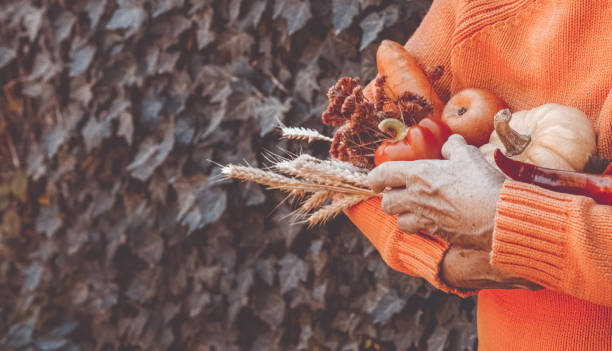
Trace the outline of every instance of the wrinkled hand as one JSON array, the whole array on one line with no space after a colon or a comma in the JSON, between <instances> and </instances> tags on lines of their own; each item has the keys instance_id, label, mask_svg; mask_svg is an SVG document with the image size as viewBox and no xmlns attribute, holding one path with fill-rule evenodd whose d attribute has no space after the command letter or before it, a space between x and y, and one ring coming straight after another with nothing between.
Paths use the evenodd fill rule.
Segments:
<instances>
[{"instance_id":1,"label":"wrinkled hand","mask_svg":"<svg viewBox=\"0 0 612 351\"><path fill-rule=\"evenodd\" d=\"M398 228L407 233L423 233L437 236L452 244L445 257L441 267L442 277L449 285L460 288L480 289L485 288L537 288L538 286L528 281L510 275L490 265L489 260L497 201L504 181L504 176L489 164L476 147L468 145L460 135L455 134L450 137L442 149L443 160L424 160L400 162L387 162L372 170L367 177L372 190L379 192L385 190L381 204L384 211L390 214L398 214Z\"/></svg>"}]
</instances>

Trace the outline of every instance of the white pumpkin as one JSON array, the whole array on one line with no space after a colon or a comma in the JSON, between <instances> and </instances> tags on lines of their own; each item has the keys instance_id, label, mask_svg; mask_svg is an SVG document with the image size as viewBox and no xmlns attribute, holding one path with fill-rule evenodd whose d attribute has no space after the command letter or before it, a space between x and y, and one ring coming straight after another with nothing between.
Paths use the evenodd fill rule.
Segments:
<instances>
[{"instance_id":1,"label":"white pumpkin","mask_svg":"<svg viewBox=\"0 0 612 351\"><path fill-rule=\"evenodd\" d=\"M480 151L484 154L488 161L495 165L493 154L497 148L513 159L548 168L572 171L582 171L590 157L596 153L596 135L591 123L583 112L574 108L558 104L549 103L530 110L520 111L512 114L507 109L498 112L495 116L495 131L491 134L489 143L480 147Z\"/></svg>"}]
</instances>

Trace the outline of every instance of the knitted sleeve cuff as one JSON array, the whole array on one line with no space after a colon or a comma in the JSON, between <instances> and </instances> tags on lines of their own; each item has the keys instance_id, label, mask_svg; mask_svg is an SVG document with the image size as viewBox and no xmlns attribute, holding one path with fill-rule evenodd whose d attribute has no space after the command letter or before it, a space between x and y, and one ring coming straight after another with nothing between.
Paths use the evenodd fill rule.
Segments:
<instances>
[{"instance_id":1,"label":"knitted sleeve cuff","mask_svg":"<svg viewBox=\"0 0 612 351\"><path fill-rule=\"evenodd\" d=\"M570 217L570 206L575 197L546 190L532 185L514 181L506 181L502 189L497 207L491 261L493 265L508 272L532 281L548 288L558 288L562 277L566 253L567 232L566 227Z\"/></svg>"},{"instance_id":2,"label":"knitted sleeve cuff","mask_svg":"<svg viewBox=\"0 0 612 351\"><path fill-rule=\"evenodd\" d=\"M397 216L388 215L380 207L381 198L371 198L352 207L345 212L349 218L365 236L369 239L379 252L385 262L392 268L402 273L423 278L442 291L453 293L463 297L470 296L476 292L457 289L446 285L440 278L440 264L449 246L447 242L437 238L418 234L406 234L397 227Z\"/></svg>"}]
</instances>

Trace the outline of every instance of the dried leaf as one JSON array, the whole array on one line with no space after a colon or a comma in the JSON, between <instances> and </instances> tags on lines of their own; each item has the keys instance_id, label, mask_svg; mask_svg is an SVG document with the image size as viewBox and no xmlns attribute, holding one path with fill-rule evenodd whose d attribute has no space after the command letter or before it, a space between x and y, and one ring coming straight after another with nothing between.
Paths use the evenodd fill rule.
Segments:
<instances>
[{"instance_id":1,"label":"dried leaf","mask_svg":"<svg viewBox=\"0 0 612 351\"><path fill-rule=\"evenodd\" d=\"M142 181L146 181L160 164L166 159L174 145L174 124L171 120L171 123L167 124L163 130L165 134L161 140L157 141L155 137L150 137L141 142L140 145L139 150L134 159L127 167L127 169L133 177Z\"/></svg>"},{"instance_id":2,"label":"dried leaf","mask_svg":"<svg viewBox=\"0 0 612 351\"><path fill-rule=\"evenodd\" d=\"M9 347L14 349L23 347L32 342L32 338L35 324L37 320L37 316L35 315L30 317L22 323L12 325L8 331L7 339L7 343Z\"/></svg>"},{"instance_id":3,"label":"dried leaf","mask_svg":"<svg viewBox=\"0 0 612 351\"><path fill-rule=\"evenodd\" d=\"M399 297L395 294L389 292L380 299L371 313L374 318L374 323L385 323L392 317L403 309L406 304L405 299Z\"/></svg>"},{"instance_id":4,"label":"dried leaf","mask_svg":"<svg viewBox=\"0 0 612 351\"><path fill-rule=\"evenodd\" d=\"M76 329L77 325L79 324L77 320L67 320L56 325L49 333L49 335L56 337L62 337L66 336Z\"/></svg>"},{"instance_id":5,"label":"dried leaf","mask_svg":"<svg viewBox=\"0 0 612 351\"><path fill-rule=\"evenodd\" d=\"M221 40L222 44L218 47L222 52L229 53L233 60L241 56L248 54L255 43L254 38L247 32L237 32L233 31L224 33L223 39Z\"/></svg>"},{"instance_id":6,"label":"dried leaf","mask_svg":"<svg viewBox=\"0 0 612 351\"><path fill-rule=\"evenodd\" d=\"M400 17L401 10L397 4L392 4L388 6L382 11L382 15L384 22L384 27L386 28L392 26L397 23L397 22Z\"/></svg>"},{"instance_id":7,"label":"dried leaf","mask_svg":"<svg viewBox=\"0 0 612 351\"><path fill-rule=\"evenodd\" d=\"M359 6L360 4L361 11L363 11L373 6L379 6L382 1L383 0L358 0Z\"/></svg>"},{"instance_id":8,"label":"dried leaf","mask_svg":"<svg viewBox=\"0 0 612 351\"><path fill-rule=\"evenodd\" d=\"M133 243L133 250L140 258L146 262L151 265L157 264L161 260L164 250L164 242L162 238L159 234L154 231L150 231L146 230L148 231L143 231L137 235Z\"/></svg>"},{"instance_id":9,"label":"dried leaf","mask_svg":"<svg viewBox=\"0 0 612 351\"><path fill-rule=\"evenodd\" d=\"M58 149L67 139L70 135L71 131L70 127L63 124L64 123L60 123L54 128L49 132L44 134L42 138L42 145L43 151L49 158L53 157L56 153Z\"/></svg>"},{"instance_id":10,"label":"dried leaf","mask_svg":"<svg viewBox=\"0 0 612 351\"><path fill-rule=\"evenodd\" d=\"M90 23L92 29L96 27L104 11L106 4L106 0L89 0L85 8L89 17Z\"/></svg>"},{"instance_id":11,"label":"dried leaf","mask_svg":"<svg viewBox=\"0 0 612 351\"><path fill-rule=\"evenodd\" d=\"M255 266L256 271L261 279L269 286L272 287L274 283L274 279L276 275L275 263L271 258L264 260L259 260Z\"/></svg>"},{"instance_id":12,"label":"dried leaf","mask_svg":"<svg viewBox=\"0 0 612 351\"><path fill-rule=\"evenodd\" d=\"M257 316L268 324L273 330L278 328L284 319L285 315L285 301L276 291L270 290L260 290L255 293L254 300L254 309Z\"/></svg>"},{"instance_id":13,"label":"dried leaf","mask_svg":"<svg viewBox=\"0 0 612 351\"><path fill-rule=\"evenodd\" d=\"M307 278L309 269L308 264L292 253L287 253L279 262L281 268L279 271L279 280L281 288L281 295L297 287L300 281L305 283Z\"/></svg>"},{"instance_id":14,"label":"dried leaf","mask_svg":"<svg viewBox=\"0 0 612 351\"><path fill-rule=\"evenodd\" d=\"M58 16L55 21L55 26L57 39L57 43L60 43L65 40L69 36L73 26L76 20L75 16L69 11L62 11Z\"/></svg>"},{"instance_id":15,"label":"dried leaf","mask_svg":"<svg viewBox=\"0 0 612 351\"><path fill-rule=\"evenodd\" d=\"M25 287L27 291L33 291L37 289L41 280L44 268L39 262L34 262L31 266L27 268L26 273L26 282Z\"/></svg>"},{"instance_id":16,"label":"dried leaf","mask_svg":"<svg viewBox=\"0 0 612 351\"><path fill-rule=\"evenodd\" d=\"M14 49L7 47L0 47L0 69L7 65L9 63L15 58L16 58L16 52Z\"/></svg>"},{"instance_id":17,"label":"dried leaf","mask_svg":"<svg viewBox=\"0 0 612 351\"><path fill-rule=\"evenodd\" d=\"M320 68L316 62L313 62L305 68L299 71L296 78L294 91L297 95L303 99L308 102L312 101L313 92L321 90L317 80L317 78L320 72Z\"/></svg>"},{"instance_id":18,"label":"dried leaf","mask_svg":"<svg viewBox=\"0 0 612 351\"><path fill-rule=\"evenodd\" d=\"M147 127L151 130L154 130L158 128L159 124L163 121L164 117L161 113L164 106L164 100L156 96L148 96L142 100L141 109L141 116L140 121Z\"/></svg>"},{"instance_id":19,"label":"dried leaf","mask_svg":"<svg viewBox=\"0 0 612 351\"><path fill-rule=\"evenodd\" d=\"M274 13L273 17L276 18L280 16L286 20L288 25L289 35L292 35L299 30L304 27L306 23L312 16L309 2L301 0L275 0Z\"/></svg>"},{"instance_id":20,"label":"dried leaf","mask_svg":"<svg viewBox=\"0 0 612 351\"><path fill-rule=\"evenodd\" d=\"M155 287L159 278L159 274L157 269L151 269L143 271L137 273L130 283L125 292L125 295L131 299L137 302L143 303L147 301L153 297L156 292Z\"/></svg>"},{"instance_id":21,"label":"dried leaf","mask_svg":"<svg viewBox=\"0 0 612 351\"><path fill-rule=\"evenodd\" d=\"M45 11L44 8L35 8L28 5L25 11L25 15L23 17L23 24L26 29L30 42L33 42L36 38L40 29L42 23L43 15Z\"/></svg>"},{"instance_id":22,"label":"dried leaf","mask_svg":"<svg viewBox=\"0 0 612 351\"><path fill-rule=\"evenodd\" d=\"M140 27L145 18L146 15L143 9L138 7L131 8L118 8L113 14L106 26L106 29L112 30L119 29L129 29L128 36L132 34L136 30Z\"/></svg>"},{"instance_id":23,"label":"dried leaf","mask_svg":"<svg viewBox=\"0 0 612 351\"><path fill-rule=\"evenodd\" d=\"M262 190L261 186L253 182L249 182L244 184L243 198L246 206L256 206L260 205L264 203L266 199L266 195Z\"/></svg>"},{"instance_id":24,"label":"dried leaf","mask_svg":"<svg viewBox=\"0 0 612 351\"><path fill-rule=\"evenodd\" d=\"M89 152L100 145L103 140L111 136L111 126L108 120L99 120L95 117L91 116L82 131L82 135L86 146L86 150Z\"/></svg>"},{"instance_id":25,"label":"dried leaf","mask_svg":"<svg viewBox=\"0 0 612 351\"><path fill-rule=\"evenodd\" d=\"M28 77L28 80L33 81L41 80L42 81L47 81L54 77L59 73L61 69L60 65L55 62L48 53L43 52L36 55L32 68L32 71Z\"/></svg>"},{"instance_id":26,"label":"dried leaf","mask_svg":"<svg viewBox=\"0 0 612 351\"><path fill-rule=\"evenodd\" d=\"M70 76L74 77L78 75L87 70L92 60L95 53L95 47L89 45L77 49L72 51L70 55L71 56L70 71Z\"/></svg>"},{"instance_id":27,"label":"dried leaf","mask_svg":"<svg viewBox=\"0 0 612 351\"><path fill-rule=\"evenodd\" d=\"M247 120L251 117L258 113L258 110L262 103L261 99L257 95L253 95L233 94L228 100L228 109L225 116L225 120Z\"/></svg>"},{"instance_id":28,"label":"dried leaf","mask_svg":"<svg viewBox=\"0 0 612 351\"><path fill-rule=\"evenodd\" d=\"M62 226L63 222L58 208L56 204L55 205L42 207L36 221L36 229L38 232L45 233L47 237L53 236L58 229Z\"/></svg>"},{"instance_id":29,"label":"dried leaf","mask_svg":"<svg viewBox=\"0 0 612 351\"><path fill-rule=\"evenodd\" d=\"M216 37L216 33L211 30L212 21L213 19L214 10L212 7L207 9L204 13L202 18L197 22L198 27L197 34L197 38L198 50L201 50L207 46L214 41Z\"/></svg>"},{"instance_id":30,"label":"dried leaf","mask_svg":"<svg viewBox=\"0 0 612 351\"><path fill-rule=\"evenodd\" d=\"M252 27L257 27L266 8L267 0L258 0L254 2L252 1L248 2L251 3L249 11L245 17L240 21L240 28L244 30Z\"/></svg>"},{"instance_id":31,"label":"dried leaf","mask_svg":"<svg viewBox=\"0 0 612 351\"><path fill-rule=\"evenodd\" d=\"M40 337L42 338L38 338L35 342L35 346L42 351L49 351L56 350L61 348L67 344L67 340L63 338L45 337Z\"/></svg>"},{"instance_id":32,"label":"dried leaf","mask_svg":"<svg viewBox=\"0 0 612 351\"><path fill-rule=\"evenodd\" d=\"M443 350L446 346L450 331L446 327L438 326L433 333L429 338L427 342L427 346L429 350Z\"/></svg>"},{"instance_id":33,"label":"dried leaf","mask_svg":"<svg viewBox=\"0 0 612 351\"><path fill-rule=\"evenodd\" d=\"M283 104L277 97L266 97L260 105L256 107L256 111L260 126L260 136L264 136L277 127L281 123L283 122L285 113L288 112L291 106L291 98L287 99Z\"/></svg>"},{"instance_id":34,"label":"dried leaf","mask_svg":"<svg viewBox=\"0 0 612 351\"><path fill-rule=\"evenodd\" d=\"M121 113L119 116L119 126L117 131L117 135L124 137L124 138L128 144L132 144L133 135L134 131L134 127L132 119L132 115L128 113Z\"/></svg>"},{"instance_id":35,"label":"dried leaf","mask_svg":"<svg viewBox=\"0 0 612 351\"><path fill-rule=\"evenodd\" d=\"M238 18L240 14L240 9L242 4L242 0L230 0L226 3L228 7L229 17L229 21L232 22L238 19Z\"/></svg>"},{"instance_id":36,"label":"dried leaf","mask_svg":"<svg viewBox=\"0 0 612 351\"><path fill-rule=\"evenodd\" d=\"M152 3L152 17L157 17L171 10L179 8L183 6L185 1L183 0L154 0Z\"/></svg>"},{"instance_id":37,"label":"dried leaf","mask_svg":"<svg viewBox=\"0 0 612 351\"><path fill-rule=\"evenodd\" d=\"M195 291L188 297L189 315L190 318L196 317L202 310L205 307L211 302L211 298L210 294L206 291L201 291L195 292Z\"/></svg>"},{"instance_id":38,"label":"dried leaf","mask_svg":"<svg viewBox=\"0 0 612 351\"><path fill-rule=\"evenodd\" d=\"M282 349L280 342L283 334L283 330L273 330L263 334L258 335L250 349L250 351L281 351Z\"/></svg>"},{"instance_id":39,"label":"dried leaf","mask_svg":"<svg viewBox=\"0 0 612 351\"><path fill-rule=\"evenodd\" d=\"M383 30L385 23L385 18L376 12L372 12L372 13L363 19L360 23L360 27L362 28L363 32L362 38L360 46L360 51L365 49L368 45L377 39L379 33Z\"/></svg>"},{"instance_id":40,"label":"dried leaf","mask_svg":"<svg viewBox=\"0 0 612 351\"><path fill-rule=\"evenodd\" d=\"M348 28L352 23L354 18L359 12L359 3L353 0L332 0L333 23L336 35L342 31Z\"/></svg>"}]
</instances>

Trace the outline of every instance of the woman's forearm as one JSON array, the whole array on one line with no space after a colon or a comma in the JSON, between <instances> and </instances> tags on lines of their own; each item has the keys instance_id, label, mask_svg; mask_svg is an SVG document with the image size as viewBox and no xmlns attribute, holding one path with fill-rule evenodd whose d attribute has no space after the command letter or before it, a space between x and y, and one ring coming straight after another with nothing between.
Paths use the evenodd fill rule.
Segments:
<instances>
[{"instance_id":1,"label":"woman's forearm","mask_svg":"<svg viewBox=\"0 0 612 351\"><path fill-rule=\"evenodd\" d=\"M493 265L546 287L598 304L612 306L612 206L596 204L592 199L586 197L559 193L516 181L507 181L504 185L497 208L496 224L493 236L492 261Z\"/></svg>"}]
</instances>

